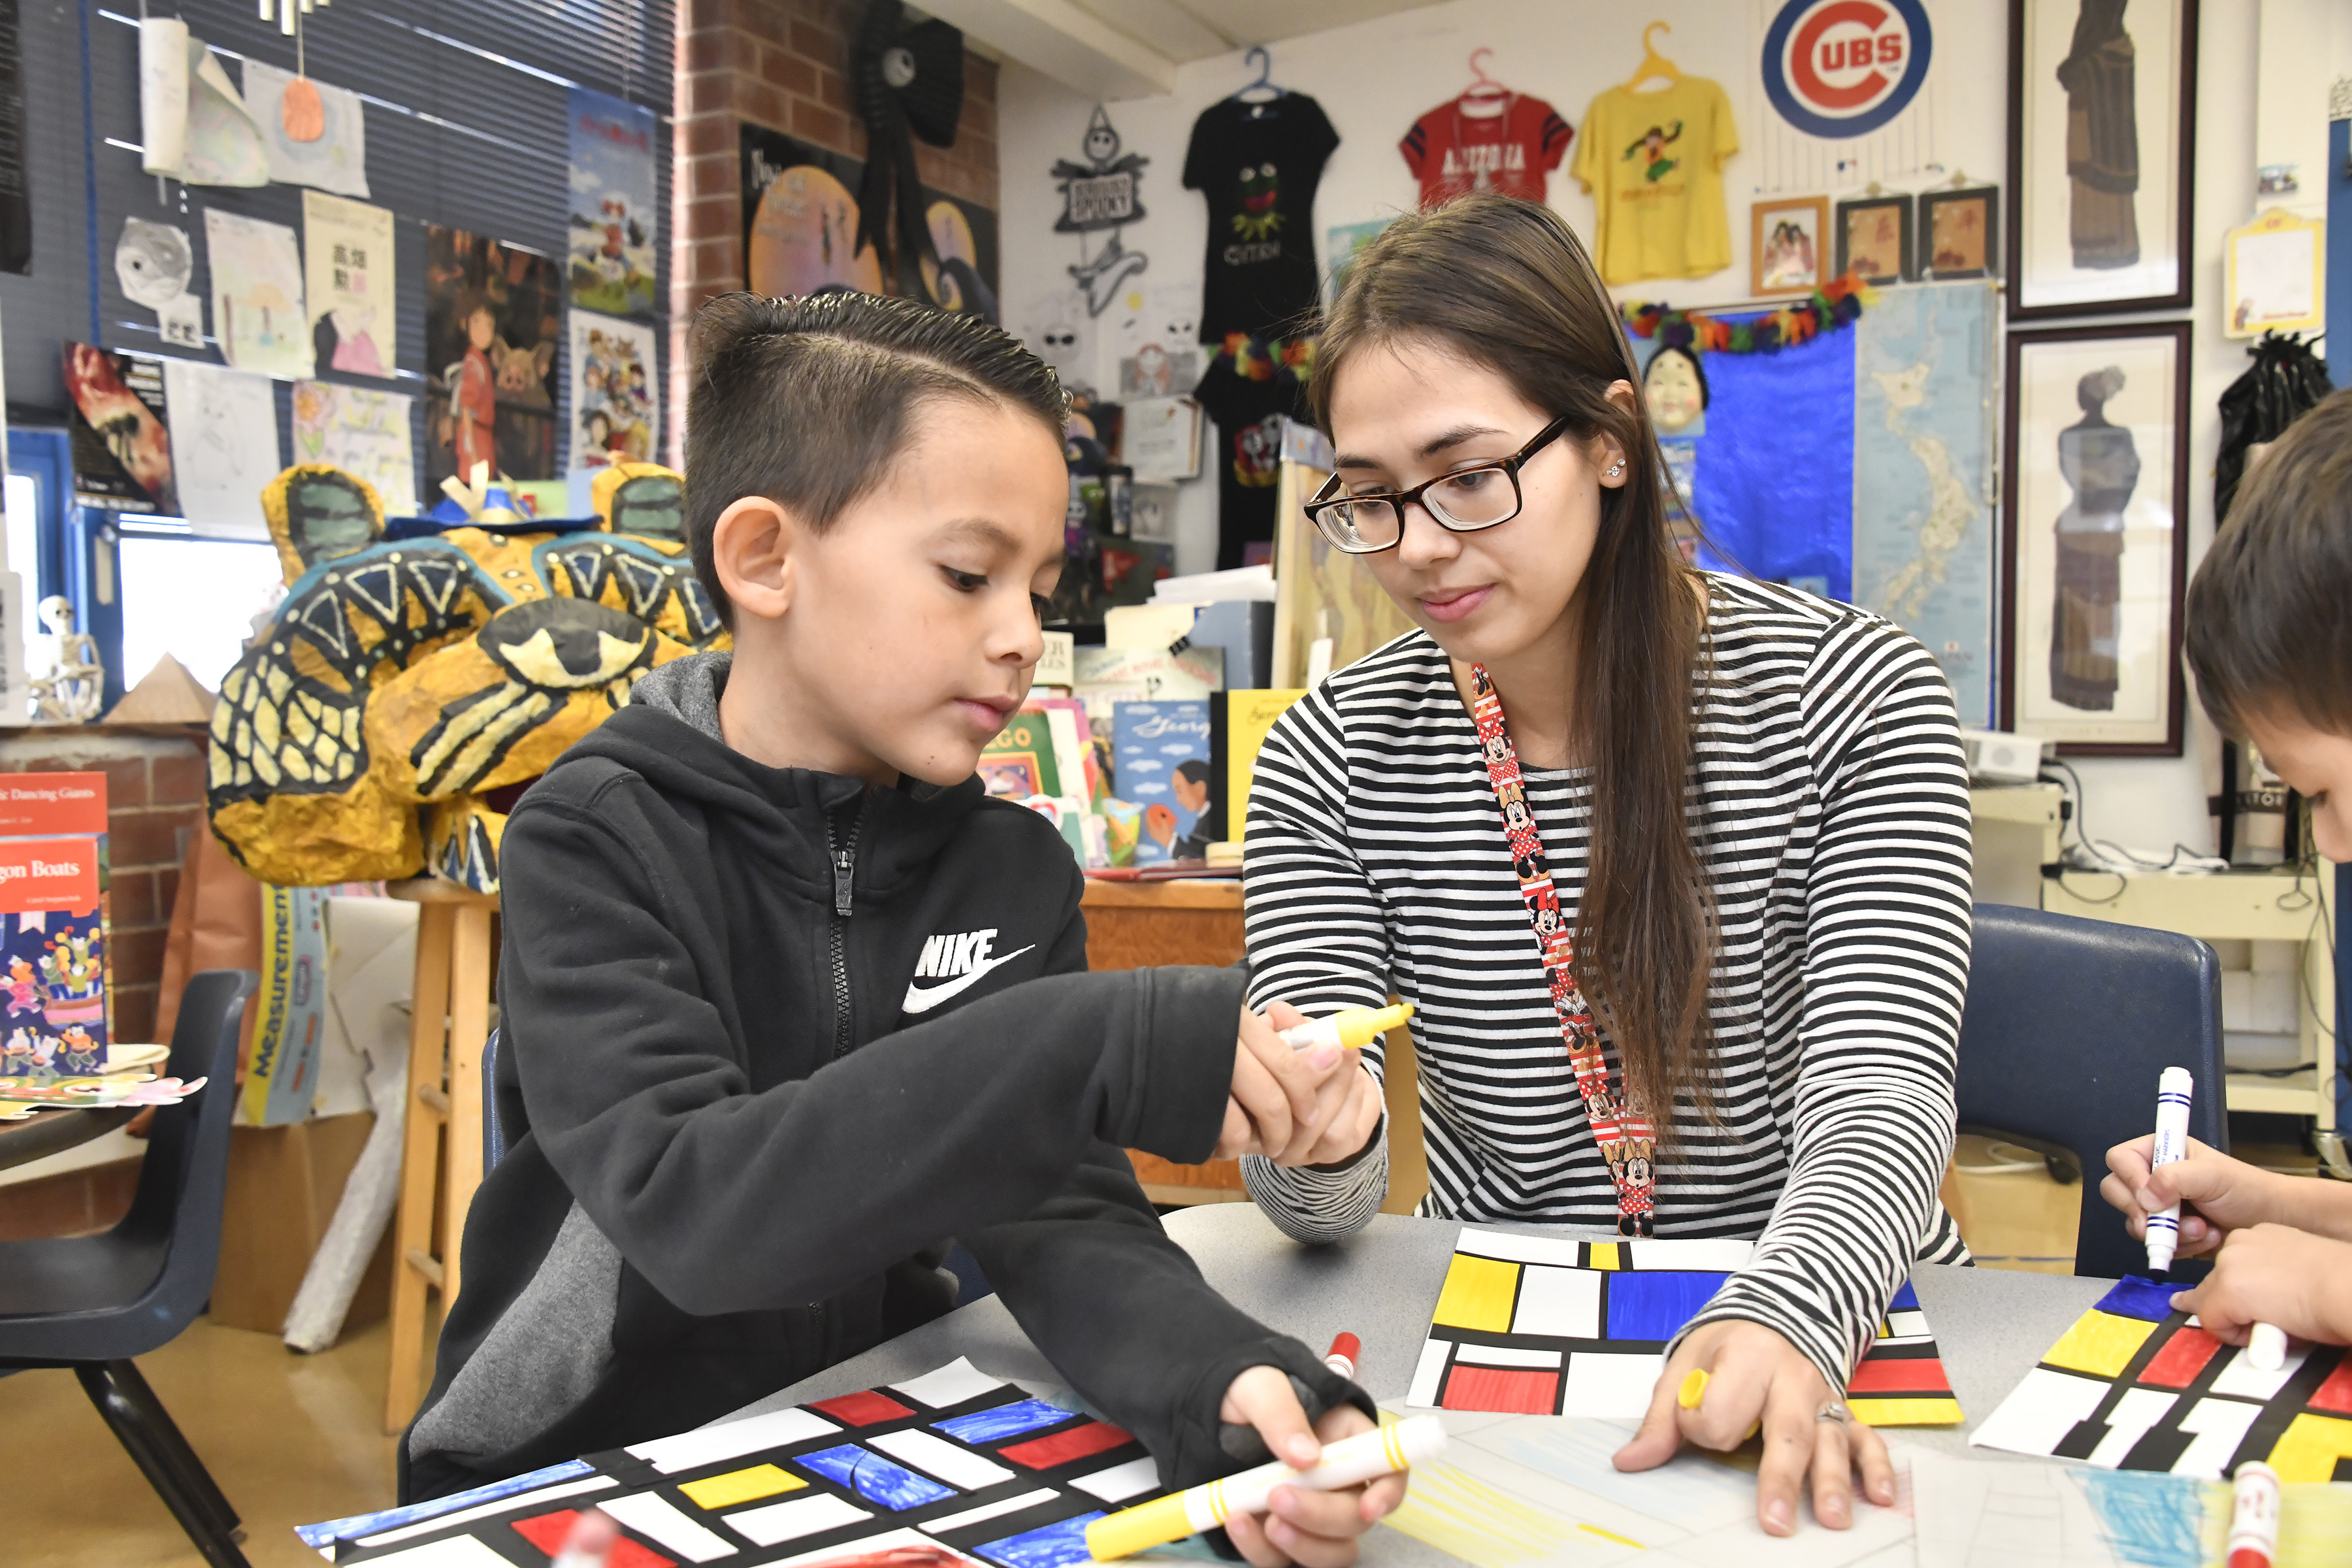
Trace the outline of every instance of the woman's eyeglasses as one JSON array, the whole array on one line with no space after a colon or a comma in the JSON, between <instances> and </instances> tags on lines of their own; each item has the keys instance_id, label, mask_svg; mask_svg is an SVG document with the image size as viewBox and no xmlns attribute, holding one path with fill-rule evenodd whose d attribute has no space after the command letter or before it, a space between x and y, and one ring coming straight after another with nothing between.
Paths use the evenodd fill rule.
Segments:
<instances>
[{"instance_id":1,"label":"woman's eyeglasses","mask_svg":"<svg viewBox=\"0 0 2352 1568\"><path fill-rule=\"evenodd\" d=\"M1333 547L1349 554L1369 554L1395 547L1402 539L1405 507L1417 503L1442 527L1459 533L1492 528L1516 517L1522 507L1519 472L1535 455L1568 429L1571 420L1564 416L1547 426L1512 456L1452 470L1405 491L1370 491L1353 495L1336 494L1342 479L1335 474L1302 509Z\"/></svg>"}]
</instances>

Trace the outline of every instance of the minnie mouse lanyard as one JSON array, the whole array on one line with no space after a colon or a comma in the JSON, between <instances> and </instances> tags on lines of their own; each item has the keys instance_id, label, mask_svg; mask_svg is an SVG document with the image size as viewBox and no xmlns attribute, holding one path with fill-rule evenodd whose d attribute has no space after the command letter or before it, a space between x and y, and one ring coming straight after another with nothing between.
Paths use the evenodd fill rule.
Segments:
<instances>
[{"instance_id":1,"label":"minnie mouse lanyard","mask_svg":"<svg viewBox=\"0 0 2352 1568\"><path fill-rule=\"evenodd\" d=\"M1526 800L1521 773L1496 689L1485 666L1471 666L1472 712L1490 784L1497 800L1525 901L1542 957L1555 1009L1592 1131L1606 1161L1618 1195L1618 1233L1629 1237L1653 1235L1654 1136L1648 1121L1611 1088L1609 1071L1589 1006L1572 973L1574 944L1544 858L1540 837Z\"/></svg>"}]
</instances>

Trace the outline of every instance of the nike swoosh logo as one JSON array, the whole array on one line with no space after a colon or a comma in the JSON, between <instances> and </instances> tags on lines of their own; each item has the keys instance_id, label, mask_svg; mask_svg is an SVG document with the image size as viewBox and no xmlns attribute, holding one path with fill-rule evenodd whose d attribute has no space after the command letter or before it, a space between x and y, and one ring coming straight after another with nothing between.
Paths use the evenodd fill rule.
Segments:
<instances>
[{"instance_id":1,"label":"nike swoosh logo","mask_svg":"<svg viewBox=\"0 0 2352 1568\"><path fill-rule=\"evenodd\" d=\"M997 967L1034 949L1034 943L1018 950L993 957L965 974L929 988L923 988L910 983L902 1004L902 1010L907 1013L922 1013L961 994Z\"/></svg>"}]
</instances>

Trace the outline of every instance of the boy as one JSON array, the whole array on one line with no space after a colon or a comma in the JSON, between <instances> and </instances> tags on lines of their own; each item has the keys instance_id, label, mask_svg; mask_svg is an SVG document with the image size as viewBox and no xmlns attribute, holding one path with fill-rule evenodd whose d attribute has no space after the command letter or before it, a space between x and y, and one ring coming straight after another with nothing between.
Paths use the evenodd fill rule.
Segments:
<instances>
[{"instance_id":1,"label":"boy","mask_svg":"<svg viewBox=\"0 0 2352 1568\"><path fill-rule=\"evenodd\" d=\"M2292 425L2251 472L2188 594L2185 656L2216 725L2252 742L2283 780L2309 801L2315 846L2328 861L2352 860L2352 391L2338 391ZM2200 1287L2173 1299L2226 1342L2244 1344L2253 1321L2272 1322L2300 1340L2352 1344L2352 1186L2266 1172L2190 1141L2188 1158L2151 1172L2152 1135L2111 1149L2102 1193L2142 1236L2147 1214L2181 1201L2179 1252L2185 1257L2221 1247L2213 1272Z\"/></svg>"},{"instance_id":2,"label":"boy","mask_svg":"<svg viewBox=\"0 0 2352 1568\"><path fill-rule=\"evenodd\" d=\"M511 1141L476 1196L432 1394L401 1447L403 1497L426 1497L699 1425L949 1310L955 1287L937 1265L961 1237L1028 1333L1097 1407L1147 1442L1171 1483L1194 1484L1265 1449L1311 1463L1318 1441L1370 1427L1370 1402L1305 1348L1234 1311L1161 1231L1119 1148L1192 1161L1254 1144L1305 1160L1343 1098L1353 1063L1322 1051L1301 1062L1242 1003L1241 972L1188 968L1087 974L1078 870L1048 823L981 791L975 759L1025 693L1063 552L1062 391L1044 365L996 328L900 300L845 293L805 301L726 296L697 318L686 526L697 576L735 634L735 650L674 660L533 786L505 826L499 1112ZM1402 1486L1297 1498L1273 1521L1232 1531L1255 1562L1340 1563Z\"/></svg>"}]
</instances>

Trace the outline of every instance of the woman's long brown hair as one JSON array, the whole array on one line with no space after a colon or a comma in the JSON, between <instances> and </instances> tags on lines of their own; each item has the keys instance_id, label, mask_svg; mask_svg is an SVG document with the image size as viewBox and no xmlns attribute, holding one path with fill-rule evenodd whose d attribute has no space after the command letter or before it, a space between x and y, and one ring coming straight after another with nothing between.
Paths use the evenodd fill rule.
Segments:
<instances>
[{"instance_id":1,"label":"woman's long brown hair","mask_svg":"<svg viewBox=\"0 0 2352 1568\"><path fill-rule=\"evenodd\" d=\"M1665 1135L1678 1089L1704 1110L1710 1105L1707 994L1713 954L1711 904L1685 810L1692 752L1694 676L1702 640L1700 595L1667 531L1659 452L1629 343L1586 250L1566 222L1544 205L1484 194L1400 218L1358 254L1322 326L1309 395L1316 422L1329 434L1332 390L1350 359L1370 348L1422 340L1496 372L1546 415L1569 417L1578 438L1613 437L1625 453L1631 475L1622 488L1602 488L1597 542L1583 580L1572 724L1593 776L1589 879L1573 923L1577 980L1616 1046L1633 1100ZM1622 380L1637 391L1630 410L1609 398L1609 387Z\"/></svg>"}]
</instances>

